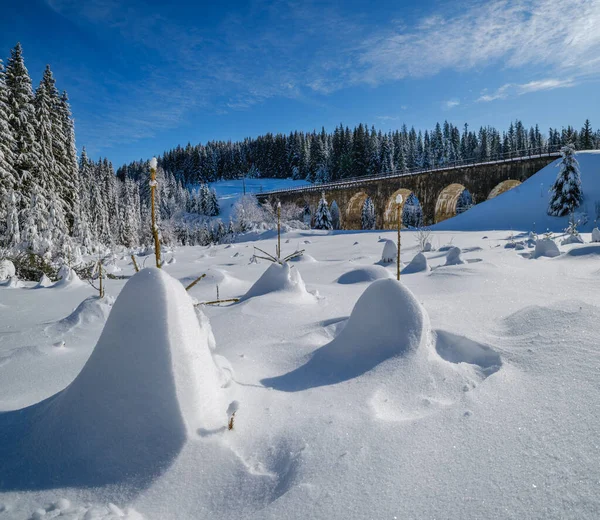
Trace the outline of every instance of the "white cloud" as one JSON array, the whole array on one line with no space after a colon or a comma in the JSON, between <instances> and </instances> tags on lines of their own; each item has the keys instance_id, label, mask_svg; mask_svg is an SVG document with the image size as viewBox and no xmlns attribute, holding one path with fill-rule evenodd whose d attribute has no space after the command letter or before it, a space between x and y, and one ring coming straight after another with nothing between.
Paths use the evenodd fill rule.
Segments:
<instances>
[{"instance_id":1,"label":"white cloud","mask_svg":"<svg viewBox=\"0 0 600 520\"><path fill-rule=\"evenodd\" d=\"M457 16L431 16L423 20L412 30L401 28L384 31L364 41L358 60L363 69L354 78L355 82L366 81L372 84L403 78L432 76L443 70L469 70L494 64L512 68L522 68L539 65L576 74L597 74L600 62L600 0L562 0L559 7L554 0L493 0L485 3L473 2L469 8Z\"/></svg>"},{"instance_id":2,"label":"white cloud","mask_svg":"<svg viewBox=\"0 0 600 520\"><path fill-rule=\"evenodd\" d=\"M456 99L452 99L452 100L445 101L444 106L447 109L451 109L456 107L460 105L460 101Z\"/></svg>"},{"instance_id":3,"label":"white cloud","mask_svg":"<svg viewBox=\"0 0 600 520\"><path fill-rule=\"evenodd\" d=\"M559 88L568 88L576 86L577 82L573 78L564 79L548 78L546 79L533 81L523 84L519 84L509 83L502 86L492 93L486 91L482 92L481 96L475 101L480 102L488 102L500 99L504 99L511 96L521 95L546 90L551 90Z\"/></svg>"}]
</instances>

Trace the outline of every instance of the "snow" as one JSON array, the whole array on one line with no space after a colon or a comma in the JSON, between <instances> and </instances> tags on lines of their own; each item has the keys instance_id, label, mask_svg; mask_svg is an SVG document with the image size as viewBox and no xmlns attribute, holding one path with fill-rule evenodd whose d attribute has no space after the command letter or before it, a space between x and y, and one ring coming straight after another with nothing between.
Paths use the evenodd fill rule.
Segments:
<instances>
[{"instance_id":1,"label":"snow","mask_svg":"<svg viewBox=\"0 0 600 520\"><path fill-rule=\"evenodd\" d=\"M151 169L156 169L157 167L157 159L154 157L150 160L149 165Z\"/></svg>"},{"instance_id":2,"label":"snow","mask_svg":"<svg viewBox=\"0 0 600 520\"><path fill-rule=\"evenodd\" d=\"M259 178L247 178L244 180L240 179L234 180L226 180L210 183L210 189L215 189L220 210L219 217L226 223L233 214L233 208L235 204L244 193L244 185L246 194L255 194L277 190L293 188L311 185L306 181L287 179Z\"/></svg>"},{"instance_id":3,"label":"snow","mask_svg":"<svg viewBox=\"0 0 600 520\"><path fill-rule=\"evenodd\" d=\"M149 268L135 275L127 254L114 261L128 279L107 279L104 301L88 283L71 285L69 290L32 290L36 282L23 282L19 290L0 284L0 519L53 518L208 519L401 518L549 518L597 520L600 507L596 484L600 478L597 433L600 429L598 374L600 356L595 332L600 316L597 293L600 247L582 230L583 244L564 245L558 258L529 259L534 247L522 251L503 247L512 240L527 245L530 225L489 231L432 231L431 243L448 247L421 253L416 232L402 230L402 262L417 259L431 268L395 281L396 265L379 266L384 240L395 241L396 231L358 232L288 231L281 237L291 253L297 245L315 260L288 264L250 263L254 245L273 253L276 236L228 246L175 248L176 262L161 272ZM218 284L221 298L243 297L254 289L259 293L237 304L194 307L191 302L214 300ZM458 247L465 264L445 268L447 252ZM344 275L352 280L374 271L379 279L337 284ZM187 293L183 288L203 273L208 275ZM582 157L582 188L587 195L585 162ZM226 428L235 410L234 429Z\"/></svg>"},{"instance_id":4,"label":"snow","mask_svg":"<svg viewBox=\"0 0 600 520\"><path fill-rule=\"evenodd\" d=\"M60 269L58 273L58 281L52 286L55 288L63 288L67 287L80 285L84 283L78 276L74 270L64 264Z\"/></svg>"},{"instance_id":5,"label":"snow","mask_svg":"<svg viewBox=\"0 0 600 520\"><path fill-rule=\"evenodd\" d=\"M14 264L10 260L4 259L0 261L0 281L3 281L15 276L16 272Z\"/></svg>"},{"instance_id":6,"label":"snow","mask_svg":"<svg viewBox=\"0 0 600 520\"><path fill-rule=\"evenodd\" d=\"M0 420L1 431L0 456L4 466L1 484L4 489L42 489L72 485L94 486L124 482L141 482L164 470L177 455L189 437L195 437L199 428L214 429L227 424L226 405L220 390L218 370L211 357L206 331L201 329L195 315L191 300L180 283L158 269L144 269L130 279L117 299L98 342L85 365L72 383L62 391L35 405L6 414ZM87 299L76 314L89 314Z\"/></svg>"},{"instance_id":7,"label":"snow","mask_svg":"<svg viewBox=\"0 0 600 520\"><path fill-rule=\"evenodd\" d=\"M445 265L448 266L464 264L465 263L461 256L462 254L461 249L457 247L453 247L448 250L446 257L446 261Z\"/></svg>"},{"instance_id":8,"label":"snow","mask_svg":"<svg viewBox=\"0 0 600 520\"><path fill-rule=\"evenodd\" d=\"M358 300L347 322L339 335L329 343L317 350L306 364L285 375L261 380L266 386L288 392L334 384L356 378L387 360L411 356L419 348L425 349L429 340L429 320L427 314L411 292L398 281L391 279L383 279L371 283Z\"/></svg>"},{"instance_id":9,"label":"snow","mask_svg":"<svg viewBox=\"0 0 600 520\"><path fill-rule=\"evenodd\" d=\"M391 240L385 240L384 247L382 253L381 260L382 264L393 263L397 262L397 246L395 242Z\"/></svg>"},{"instance_id":10,"label":"snow","mask_svg":"<svg viewBox=\"0 0 600 520\"><path fill-rule=\"evenodd\" d=\"M533 258L548 257L552 258L560 255L560 252L555 242L550 238L545 238L541 239L538 239L535 244L535 249L533 253Z\"/></svg>"},{"instance_id":11,"label":"snow","mask_svg":"<svg viewBox=\"0 0 600 520\"><path fill-rule=\"evenodd\" d=\"M374 265L354 269L343 274L337 280L337 284L358 284L383 279L389 278L393 275L385 268L378 265Z\"/></svg>"},{"instance_id":12,"label":"snow","mask_svg":"<svg viewBox=\"0 0 600 520\"><path fill-rule=\"evenodd\" d=\"M418 252L414 257L407 266L402 269L401 274L411 274L419 272L425 272L430 270L428 263L427 258L424 253Z\"/></svg>"},{"instance_id":13,"label":"snow","mask_svg":"<svg viewBox=\"0 0 600 520\"><path fill-rule=\"evenodd\" d=\"M301 276L297 268L289 265L287 262L282 264L272 262L263 274L243 297L242 300L245 300L274 293L283 293L289 296L297 296L306 299L312 298L307 291Z\"/></svg>"},{"instance_id":14,"label":"snow","mask_svg":"<svg viewBox=\"0 0 600 520\"><path fill-rule=\"evenodd\" d=\"M598 243L596 242L600 242L600 229L597 228L597 227L593 227L595 228L592 230L591 238L591 242Z\"/></svg>"},{"instance_id":15,"label":"snow","mask_svg":"<svg viewBox=\"0 0 600 520\"><path fill-rule=\"evenodd\" d=\"M569 216L555 217L547 215L550 196L548 191L555 182L561 159L557 159L518 186L492 199L477 204L467 211L450 219L437 224L431 229L438 230L472 231L503 230L509 229L540 232L548 229L555 232L561 232L568 227ZM581 187L584 199L578 211L587 213L589 219L587 223L579 227L580 231L591 232L595 215L595 205L600 199L600 182L598 182L597 173L600 168L600 151L586 151L575 154L580 167L581 177Z\"/></svg>"}]
</instances>

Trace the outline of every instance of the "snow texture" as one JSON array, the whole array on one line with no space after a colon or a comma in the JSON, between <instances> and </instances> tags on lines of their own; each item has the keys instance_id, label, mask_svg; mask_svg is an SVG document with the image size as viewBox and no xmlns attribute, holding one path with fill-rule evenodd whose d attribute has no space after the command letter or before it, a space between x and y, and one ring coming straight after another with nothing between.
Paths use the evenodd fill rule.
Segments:
<instances>
[{"instance_id":1,"label":"snow texture","mask_svg":"<svg viewBox=\"0 0 600 520\"><path fill-rule=\"evenodd\" d=\"M397 260L397 246L395 242L391 240L385 240L384 247L382 252L381 263L386 264L391 263L395 263Z\"/></svg>"},{"instance_id":2,"label":"snow texture","mask_svg":"<svg viewBox=\"0 0 600 520\"><path fill-rule=\"evenodd\" d=\"M464 264L466 262L462 258L461 253L461 249L458 247L453 247L448 250L446 257L446 261L445 265L448 266Z\"/></svg>"},{"instance_id":3,"label":"snow texture","mask_svg":"<svg viewBox=\"0 0 600 520\"><path fill-rule=\"evenodd\" d=\"M552 258L560 255L560 252L555 242L550 238L545 238L541 239L538 239L535 244L535 249L532 256L533 258L548 257Z\"/></svg>"},{"instance_id":4,"label":"snow texture","mask_svg":"<svg viewBox=\"0 0 600 520\"><path fill-rule=\"evenodd\" d=\"M348 320L341 332L333 341L317 350L306 364L295 370L282 376L263 380L263 384L284 391L297 391L302 389L334 384L357 377L389 359L410 356L420 348L424 349L429 337L429 317L409 289L395 279L377 280L369 285L356 303Z\"/></svg>"},{"instance_id":5,"label":"snow texture","mask_svg":"<svg viewBox=\"0 0 600 520\"><path fill-rule=\"evenodd\" d=\"M39 489L69 486L95 486L128 481L145 482L165 470L180 451L188 438L195 436L198 428L214 429L227 424L226 407L219 390L219 376L209 350L206 331L200 328L190 299L180 283L159 269L144 269L131 278L119 295L97 345L80 373L69 386L57 394L29 408L0 415L0 455L3 465L0 489Z\"/></svg>"},{"instance_id":6,"label":"snow texture","mask_svg":"<svg viewBox=\"0 0 600 520\"><path fill-rule=\"evenodd\" d=\"M430 270L427 259L423 253L417 253L408 265L402 269L401 274L411 274L421 272L426 272Z\"/></svg>"},{"instance_id":7,"label":"snow texture","mask_svg":"<svg viewBox=\"0 0 600 520\"><path fill-rule=\"evenodd\" d=\"M391 272L379 265L374 265L372 266L367 266L355 269L345 273L336 280L338 284L354 284L370 282L381 279L392 278Z\"/></svg>"},{"instance_id":8,"label":"snow texture","mask_svg":"<svg viewBox=\"0 0 600 520\"><path fill-rule=\"evenodd\" d=\"M16 275L16 271L13 262L7 259L2 259L4 260L0 260L0 282L5 280Z\"/></svg>"},{"instance_id":9,"label":"snow texture","mask_svg":"<svg viewBox=\"0 0 600 520\"><path fill-rule=\"evenodd\" d=\"M280 293L291 294L303 297L311 297L307 291L301 276L297 268L290 266L287 262L282 264L276 263L271 263L267 269L243 297L242 300L246 300L257 297L273 293Z\"/></svg>"}]
</instances>

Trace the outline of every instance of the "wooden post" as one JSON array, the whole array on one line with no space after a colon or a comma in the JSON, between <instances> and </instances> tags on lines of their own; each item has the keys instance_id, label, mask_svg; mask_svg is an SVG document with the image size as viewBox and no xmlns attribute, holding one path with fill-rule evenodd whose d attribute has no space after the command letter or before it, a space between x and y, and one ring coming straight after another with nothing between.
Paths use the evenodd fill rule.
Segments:
<instances>
[{"instance_id":1,"label":"wooden post","mask_svg":"<svg viewBox=\"0 0 600 520\"><path fill-rule=\"evenodd\" d=\"M396 198L397 208L398 231L397 244L397 280L400 281L400 273L401 269L400 264L401 240L402 211L401 213L402 206L402 202L403 200L402 195L398 194Z\"/></svg>"},{"instance_id":2,"label":"wooden post","mask_svg":"<svg viewBox=\"0 0 600 520\"><path fill-rule=\"evenodd\" d=\"M103 278L102 269L102 262L100 259L98 263L99 269L99 295L101 300L104 296Z\"/></svg>"},{"instance_id":3,"label":"wooden post","mask_svg":"<svg viewBox=\"0 0 600 520\"><path fill-rule=\"evenodd\" d=\"M281 252L280 233L280 229L281 207L281 202L277 202L277 232L278 236L277 255L277 259L280 260Z\"/></svg>"},{"instance_id":4,"label":"wooden post","mask_svg":"<svg viewBox=\"0 0 600 520\"><path fill-rule=\"evenodd\" d=\"M152 158L150 162L150 167L151 179L150 183L151 191L151 209L152 231L153 236L154 240L155 249L156 267L161 269L161 260L160 243L159 238L158 229L156 225L155 208L155 192L157 184L156 177L157 162L156 158Z\"/></svg>"}]
</instances>

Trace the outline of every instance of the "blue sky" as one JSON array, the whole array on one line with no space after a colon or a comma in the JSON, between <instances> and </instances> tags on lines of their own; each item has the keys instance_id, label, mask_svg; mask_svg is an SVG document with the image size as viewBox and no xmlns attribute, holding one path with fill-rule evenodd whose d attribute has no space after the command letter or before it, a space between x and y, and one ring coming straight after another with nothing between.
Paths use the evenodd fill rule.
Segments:
<instances>
[{"instance_id":1,"label":"blue sky","mask_svg":"<svg viewBox=\"0 0 600 520\"><path fill-rule=\"evenodd\" d=\"M36 85L47 62L52 66L59 88L68 90L74 112L78 148L85 145L92 157L107 156L116 164L157 154L176 145L218 139L239 139L268 132L332 128L341 122L351 126L363 122L385 130L398 128L403 123L426 129L446 119L458 125L506 127L517 117L527 125L539 123L544 132L548 126L581 126L586 116L600 128L600 0L399 1L345 1L225 2L133 0L26 0L4 3L0 20L0 55L6 58L17 40L22 42L27 66Z\"/></svg>"}]
</instances>

